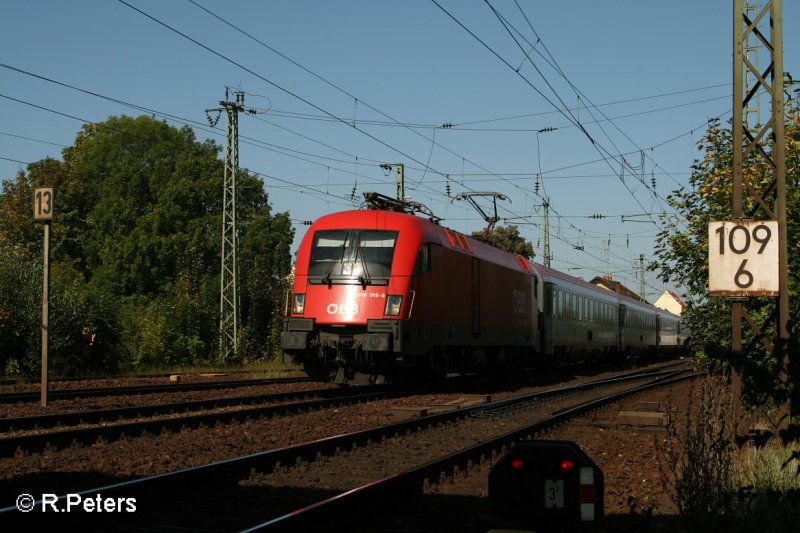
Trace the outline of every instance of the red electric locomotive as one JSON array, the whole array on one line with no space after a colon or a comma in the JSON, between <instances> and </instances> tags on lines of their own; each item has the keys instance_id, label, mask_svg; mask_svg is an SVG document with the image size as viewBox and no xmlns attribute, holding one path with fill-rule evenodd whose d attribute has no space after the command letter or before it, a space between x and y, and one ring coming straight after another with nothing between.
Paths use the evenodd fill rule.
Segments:
<instances>
[{"instance_id":1,"label":"red electric locomotive","mask_svg":"<svg viewBox=\"0 0 800 533\"><path fill-rule=\"evenodd\" d=\"M427 219L409 212L408 205L374 193L365 194L373 209L327 214L312 224L299 247L289 311L280 342L288 361L302 363L311 377L343 383L420 380L454 371L461 372L529 365L539 347L538 279L526 258L506 252L437 224L435 218Z\"/></svg>"}]
</instances>

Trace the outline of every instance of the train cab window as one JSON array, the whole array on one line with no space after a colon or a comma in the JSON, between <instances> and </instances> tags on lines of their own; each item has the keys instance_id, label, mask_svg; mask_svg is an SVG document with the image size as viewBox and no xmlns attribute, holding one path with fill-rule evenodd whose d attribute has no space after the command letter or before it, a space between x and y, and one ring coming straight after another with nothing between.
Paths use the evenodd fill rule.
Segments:
<instances>
[{"instance_id":1,"label":"train cab window","mask_svg":"<svg viewBox=\"0 0 800 533\"><path fill-rule=\"evenodd\" d=\"M396 232L378 231L361 231L358 240L358 248L356 260L361 259L361 264L362 270L372 276L385 277L390 276L396 238Z\"/></svg>"},{"instance_id":2,"label":"train cab window","mask_svg":"<svg viewBox=\"0 0 800 533\"><path fill-rule=\"evenodd\" d=\"M308 270L309 281L315 283L360 284L364 285L375 284L386 285L390 277L397 232L370 230L327 230L316 232L312 245Z\"/></svg>"},{"instance_id":3,"label":"train cab window","mask_svg":"<svg viewBox=\"0 0 800 533\"><path fill-rule=\"evenodd\" d=\"M315 235L312 247L309 268L308 276L321 275L325 275L331 265L342 261L348 245L349 231L320 231Z\"/></svg>"},{"instance_id":4,"label":"train cab window","mask_svg":"<svg viewBox=\"0 0 800 533\"><path fill-rule=\"evenodd\" d=\"M420 249L417 256L414 269L414 274L415 276L423 274L431 270L431 244L424 244Z\"/></svg>"}]
</instances>

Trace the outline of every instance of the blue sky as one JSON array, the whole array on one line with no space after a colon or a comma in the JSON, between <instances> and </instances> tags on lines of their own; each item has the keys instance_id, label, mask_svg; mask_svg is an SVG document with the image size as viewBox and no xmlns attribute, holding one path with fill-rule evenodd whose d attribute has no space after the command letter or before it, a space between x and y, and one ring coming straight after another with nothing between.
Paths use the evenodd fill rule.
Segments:
<instances>
[{"instance_id":1,"label":"blue sky","mask_svg":"<svg viewBox=\"0 0 800 533\"><path fill-rule=\"evenodd\" d=\"M606 272L638 292L638 256L652 261L658 218L669 192L685 184L708 118L730 119L732 64L732 0L619 1L441 0L383 0L307 1L125 0L151 18L116 0L5 0L0 51L0 179L10 179L29 162L60 155L86 121L99 123L111 115L141 115L140 110L20 73L15 68L153 111L178 127L188 120L199 138L224 143L224 117L214 130L207 126L205 109L218 107L227 87L246 92L245 105L260 114L240 116L240 165L261 174L275 211L288 211L297 229L295 249L306 228L302 221L358 206L365 190L394 196L394 175L383 173L380 163L404 163L407 195L427 206L450 227L469 234L486 225L474 209L451 198L461 192L493 191L511 200L498 202L500 224L517 224L542 259L543 198L549 198L553 267L587 279ZM783 2L784 68L799 79L797 35L800 9L796 2ZM646 294L651 302L667 288L648 272Z\"/></svg>"}]
</instances>

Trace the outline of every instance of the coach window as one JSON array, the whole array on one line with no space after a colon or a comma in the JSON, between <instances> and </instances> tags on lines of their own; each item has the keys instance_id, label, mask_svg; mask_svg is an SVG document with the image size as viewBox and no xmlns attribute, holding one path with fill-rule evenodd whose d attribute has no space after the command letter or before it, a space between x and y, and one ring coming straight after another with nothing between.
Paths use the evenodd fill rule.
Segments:
<instances>
[{"instance_id":1,"label":"coach window","mask_svg":"<svg viewBox=\"0 0 800 533\"><path fill-rule=\"evenodd\" d=\"M424 244L420 249L417 256L414 269L414 275L420 275L430 271L431 269L431 244Z\"/></svg>"},{"instance_id":2,"label":"coach window","mask_svg":"<svg viewBox=\"0 0 800 533\"><path fill-rule=\"evenodd\" d=\"M551 286L551 294L552 304L551 308L550 313L552 317L557 318L558 316L558 290L554 287Z\"/></svg>"},{"instance_id":3,"label":"coach window","mask_svg":"<svg viewBox=\"0 0 800 533\"><path fill-rule=\"evenodd\" d=\"M565 318L565 293L559 289L558 296L558 318Z\"/></svg>"}]
</instances>

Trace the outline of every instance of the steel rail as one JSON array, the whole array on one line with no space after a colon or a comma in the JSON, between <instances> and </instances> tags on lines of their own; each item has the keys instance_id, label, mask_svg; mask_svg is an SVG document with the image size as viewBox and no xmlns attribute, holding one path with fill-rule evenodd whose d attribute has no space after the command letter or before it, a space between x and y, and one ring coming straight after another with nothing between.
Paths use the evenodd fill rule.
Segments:
<instances>
[{"instance_id":1,"label":"steel rail","mask_svg":"<svg viewBox=\"0 0 800 533\"><path fill-rule=\"evenodd\" d=\"M259 379L189 383L175 383L155 385L145 385L126 387L115 387L103 388L50 390L47 395L51 400L111 396L117 396L166 392L184 392L266 385L303 382L310 381L306 378L274 378L270 379ZM33 392L16 392L0 394L0 403L35 402L39 401L40 395L39 391Z\"/></svg>"},{"instance_id":2,"label":"steel rail","mask_svg":"<svg viewBox=\"0 0 800 533\"><path fill-rule=\"evenodd\" d=\"M83 411L78 411L17 417L0 418L0 433L8 433L13 431L44 430L61 426L71 426L87 424L112 423L126 419L173 415L182 413L272 402L288 401L294 399L308 398L316 396L326 398L344 395L345 389L328 388L303 391L294 391L270 394L266 393L250 395L145 405L121 407Z\"/></svg>"},{"instance_id":3,"label":"steel rail","mask_svg":"<svg viewBox=\"0 0 800 533\"><path fill-rule=\"evenodd\" d=\"M256 407L227 411L207 413L171 418L161 418L150 420L47 432L0 438L0 456L12 456L19 452L36 452L63 448L78 444L90 445L102 440L106 442L148 434L154 434L204 426L214 426L218 424L227 424L252 418L280 416L297 412L307 412L365 401L373 401L399 395L384 386L364 388L362 393L353 395L354 390L342 389L325 389L327 398L285 404ZM135 411L140 408L125 408L125 410Z\"/></svg>"},{"instance_id":4,"label":"steel rail","mask_svg":"<svg viewBox=\"0 0 800 533\"><path fill-rule=\"evenodd\" d=\"M559 411L522 428L516 429L468 448L383 479L374 481L246 529L248 533L258 531L283 532L294 532L303 530L326 531L336 531L337 518L358 510L363 519L364 509L378 509L386 502L421 493L426 481L441 479L442 475L454 474L456 469L467 470L470 463L477 464L484 458L494 455L500 450L511 447L514 443L533 439L573 418L624 398L658 387L671 385L697 378L699 373L683 376L676 375L658 378L649 383L624 391L618 392Z\"/></svg>"},{"instance_id":5,"label":"steel rail","mask_svg":"<svg viewBox=\"0 0 800 533\"><path fill-rule=\"evenodd\" d=\"M253 471L270 472L279 464L294 464L299 461L314 461L321 456L329 456L392 436L411 432L471 416L486 406L464 408L403 421L388 425L325 438L314 441L230 459L155 476L132 480L60 496L56 503L63 506L69 496L90 498L97 494L107 497L135 498L140 510L163 508L164 498L177 492L184 493L188 487L195 489L204 486L217 492L227 484L236 485L240 480L248 478ZM337 506L326 501L296 512L298 519L285 516L262 524L257 527L280 530L296 528L295 521L304 521ZM22 525L34 523L34 517L47 523L55 523L62 515L40 512L42 501L36 501L33 513L24 516L14 507L0 508L0 520L9 520ZM565 394L600 386L605 383L619 381L619 377L611 380L598 380L541 392L521 397L520 401L530 401L530 396L549 397L560 391ZM336 496L330 500L350 502L372 494L375 489L362 488ZM665 373L638 373L628 379L635 380L652 378L651 382L661 382L681 371ZM407 487L409 476L399 474L380 482L375 486L390 486ZM578 407L560 413L547 419L553 424L582 408ZM611 397L604 401L613 401L622 394L633 394L647 388L640 386ZM454 455L460 457L473 457L477 446ZM429 473L434 467L430 464L413 470ZM597 400L586 405L596 405ZM100 516L90 518L101 520ZM587 410L594 407L583 407Z\"/></svg>"}]
</instances>

